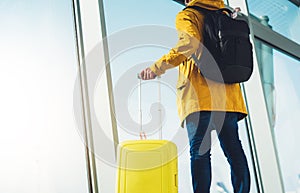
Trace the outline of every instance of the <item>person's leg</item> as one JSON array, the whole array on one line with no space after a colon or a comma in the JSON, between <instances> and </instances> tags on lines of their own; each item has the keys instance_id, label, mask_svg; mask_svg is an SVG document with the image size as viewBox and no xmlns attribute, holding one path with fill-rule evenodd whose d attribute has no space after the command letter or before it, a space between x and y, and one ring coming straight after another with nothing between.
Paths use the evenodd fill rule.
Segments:
<instances>
[{"instance_id":1,"label":"person's leg","mask_svg":"<svg viewBox=\"0 0 300 193\"><path fill-rule=\"evenodd\" d=\"M210 139L210 129L208 129L210 120L211 114L210 112L198 112L192 114L188 116L186 120L186 124L190 145L191 170L194 193L210 193L211 177L211 171L210 148L211 144Z\"/></svg>"},{"instance_id":2,"label":"person's leg","mask_svg":"<svg viewBox=\"0 0 300 193\"><path fill-rule=\"evenodd\" d=\"M220 140L221 147L230 165L231 171L231 176L232 184L234 189L234 193L249 193L250 189L250 175L247 160L240 141L238 133L238 123L237 125L238 117L238 113L226 113L225 117L220 114L219 112L219 116L215 116L216 120L214 121L217 123L216 127L222 130L217 130L218 134L219 142Z\"/></svg>"}]
</instances>

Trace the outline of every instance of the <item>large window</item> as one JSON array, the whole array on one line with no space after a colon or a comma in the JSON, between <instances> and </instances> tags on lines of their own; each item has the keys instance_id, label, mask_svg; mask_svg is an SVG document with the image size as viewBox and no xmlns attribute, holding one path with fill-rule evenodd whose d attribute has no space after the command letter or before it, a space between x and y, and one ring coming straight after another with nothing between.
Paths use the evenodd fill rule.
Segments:
<instances>
[{"instance_id":1,"label":"large window","mask_svg":"<svg viewBox=\"0 0 300 193\"><path fill-rule=\"evenodd\" d=\"M82 138L78 133L78 128L82 126L80 119L77 123L74 118L74 107L73 103L74 93L80 95L79 87L73 90L77 76L77 66L73 25L71 1L49 0L42 1L34 0L29 2L15 0L17 1L0 1L0 23L1 27L0 36L0 51L1 55L0 86L1 90L0 101L1 132L0 139L0 192L13 193L56 193L61 192L84 193L88 192L85 156L85 148ZM77 114L81 114L79 108Z\"/></svg>"},{"instance_id":2,"label":"large window","mask_svg":"<svg viewBox=\"0 0 300 193\"><path fill-rule=\"evenodd\" d=\"M277 147L277 151L284 185L286 192L297 192L300 188L299 179L300 169L299 165L300 161L300 157L297 149L300 145L299 140L300 136L299 125L298 121L300 116L300 88L299 84L300 80L300 61L294 59L266 45L259 41L255 41L258 47L259 63L261 67L261 75L264 87L266 101L268 106L269 114L271 118L273 136Z\"/></svg>"}]
</instances>

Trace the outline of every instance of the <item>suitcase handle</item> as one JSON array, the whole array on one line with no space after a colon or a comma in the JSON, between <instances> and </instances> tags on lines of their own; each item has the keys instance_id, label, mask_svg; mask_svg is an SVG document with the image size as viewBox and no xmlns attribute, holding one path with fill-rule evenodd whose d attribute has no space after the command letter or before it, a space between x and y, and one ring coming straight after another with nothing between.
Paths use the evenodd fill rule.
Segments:
<instances>
[{"instance_id":1,"label":"suitcase handle","mask_svg":"<svg viewBox=\"0 0 300 193\"><path fill-rule=\"evenodd\" d=\"M139 86L138 94L139 112L139 120L140 138L141 140L146 139L147 139L146 133L143 131L142 116L142 107L141 103L142 97L142 79L138 73L137 76L137 77L139 80L138 88ZM160 105L158 110L159 112L159 138L161 141L162 137L162 125L161 114L161 110ZM158 84L158 103L161 104L161 87L160 76L157 76Z\"/></svg>"},{"instance_id":2,"label":"suitcase handle","mask_svg":"<svg viewBox=\"0 0 300 193\"><path fill-rule=\"evenodd\" d=\"M138 98L139 107L138 112L139 110L139 120L140 138L141 140L146 139L147 139L146 133L143 131L142 122L142 113L141 100L142 90L141 86L142 82L142 79L138 73L137 76L139 80L138 88L139 88L138 92L138 96L139 100Z\"/></svg>"}]
</instances>

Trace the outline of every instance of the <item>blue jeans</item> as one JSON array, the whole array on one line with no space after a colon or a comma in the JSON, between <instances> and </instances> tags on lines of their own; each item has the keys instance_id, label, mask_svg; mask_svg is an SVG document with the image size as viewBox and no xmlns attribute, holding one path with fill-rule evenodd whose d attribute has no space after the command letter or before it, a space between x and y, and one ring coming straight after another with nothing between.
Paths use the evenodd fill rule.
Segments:
<instances>
[{"instance_id":1,"label":"blue jeans","mask_svg":"<svg viewBox=\"0 0 300 193\"><path fill-rule=\"evenodd\" d=\"M200 111L202 112L191 113L186 119L186 125L190 144L190 148L191 170L194 193L209 193L211 184L211 160L210 156L211 142L211 130L215 129L217 132L221 147L226 157L231 169L231 179L234 191L234 193L249 193L250 189L250 177L248 165L238 134L238 113L209 111Z\"/></svg>"}]
</instances>

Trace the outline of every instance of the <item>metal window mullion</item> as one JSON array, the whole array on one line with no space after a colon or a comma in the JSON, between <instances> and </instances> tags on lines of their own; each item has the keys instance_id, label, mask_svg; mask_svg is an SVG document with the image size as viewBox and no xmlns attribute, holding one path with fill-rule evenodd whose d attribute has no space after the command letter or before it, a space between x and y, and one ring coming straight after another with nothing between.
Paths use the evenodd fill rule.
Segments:
<instances>
[{"instance_id":1,"label":"metal window mullion","mask_svg":"<svg viewBox=\"0 0 300 193\"><path fill-rule=\"evenodd\" d=\"M257 21L257 20L253 18L255 16L250 16L252 17L250 20L253 27L253 31L254 37L267 44L274 48L275 48L288 55L296 59L296 60L300 60L300 45L293 41L276 32L270 28L265 26Z\"/></svg>"},{"instance_id":2,"label":"metal window mullion","mask_svg":"<svg viewBox=\"0 0 300 193\"><path fill-rule=\"evenodd\" d=\"M106 72L108 92L109 102L109 106L111 114L111 118L112 130L114 144L115 152L116 158L117 156L117 148L119 143L119 139L118 134L116 117L115 106L114 102L113 85L112 81L111 68L109 56L108 42L106 26L105 15L103 0L98 0L100 19L100 24L102 32L102 35L103 47Z\"/></svg>"},{"instance_id":3,"label":"metal window mullion","mask_svg":"<svg viewBox=\"0 0 300 193\"><path fill-rule=\"evenodd\" d=\"M76 46L78 63L79 69L79 77L81 93L83 115L84 127L83 133L85 142L86 164L87 170L87 174L89 189L90 193L97 193L99 192L97 179L96 164L94 152L94 146L92 130L91 118L90 113L89 102L87 82L87 78L85 66L85 55L83 39L83 35L81 21L80 5L79 0L72 0L73 6L73 12L75 31Z\"/></svg>"}]
</instances>

